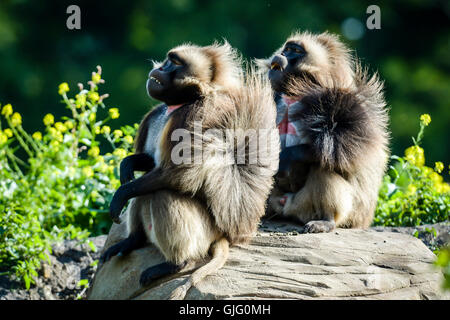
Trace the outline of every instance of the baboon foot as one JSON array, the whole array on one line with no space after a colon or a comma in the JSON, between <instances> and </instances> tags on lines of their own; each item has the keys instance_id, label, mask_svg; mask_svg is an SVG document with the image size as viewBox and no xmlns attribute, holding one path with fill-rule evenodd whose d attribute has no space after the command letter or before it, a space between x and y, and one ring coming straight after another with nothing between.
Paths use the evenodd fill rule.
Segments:
<instances>
[{"instance_id":1,"label":"baboon foot","mask_svg":"<svg viewBox=\"0 0 450 320\"><path fill-rule=\"evenodd\" d=\"M335 229L336 226L334 221L318 220L314 220L309 222L305 225L304 233L325 233L330 232Z\"/></svg>"},{"instance_id":2,"label":"baboon foot","mask_svg":"<svg viewBox=\"0 0 450 320\"><path fill-rule=\"evenodd\" d=\"M152 282L163 277L179 272L187 264L185 263L178 265L169 262L166 262L150 267L143 271L140 278L140 282L141 286L147 286Z\"/></svg>"}]
</instances>

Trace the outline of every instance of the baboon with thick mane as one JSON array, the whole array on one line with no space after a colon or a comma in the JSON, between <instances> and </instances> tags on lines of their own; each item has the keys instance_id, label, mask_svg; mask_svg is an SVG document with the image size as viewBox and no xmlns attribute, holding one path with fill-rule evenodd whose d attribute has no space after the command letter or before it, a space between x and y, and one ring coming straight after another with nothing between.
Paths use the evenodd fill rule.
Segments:
<instances>
[{"instance_id":1,"label":"baboon with thick mane","mask_svg":"<svg viewBox=\"0 0 450 320\"><path fill-rule=\"evenodd\" d=\"M328 33L314 34L307 32L296 32L289 37L281 48L277 50L271 58L257 61L263 72L268 73L275 95L277 106L277 122L281 140L280 169L276 177L276 185L269 199L269 212L294 217L306 225L305 232L329 232L336 227L367 228L372 222L379 190L388 160L388 115L382 91L383 85L376 74L370 77L367 71L353 58L348 49L335 35Z\"/></svg>"},{"instance_id":2,"label":"baboon with thick mane","mask_svg":"<svg viewBox=\"0 0 450 320\"><path fill-rule=\"evenodd\" d=\"M172 298L183 298L189 288L208 274L222 267L227 258L229 245L248 241L256 231L260 218L265 213L265 204L273 183L273 177L278 167L279 145L275 120L276 114L270 82L250 70L245 78L241 68L241 61L229 43L201 47L193 45L182 45L170 50L165 61L156 65L149 75L147 86L149 95L164 102L146 115L140 126L136 143L136 154L124 159L121 168L122 185L115 194L110 207L111 218L117 223L121 222L120 212L130 198L134 198L127 209L129 232L128 238L109 248L103 255L102 260L106 261L115 255L124 255L149 241L161 251L167 262L149 268L142 273L140 281L143 286L158 278L179 271L188 264L206 258L210 249L213 259L193 273L188 281L173 292ZM268 148L264 157L258 157L256 162L247 161L249 157L255 156L244 132L248 130L256 130ZM173 162L180 149L183 156L201 154L201 161ZM182 129L189 134L187 139L177 142L177 131ZM244 162L235 162L234 155L245 149ZM135 170L148 172L141 177L134 180ZM201 123L200 132L194 127ZM230 139L223 139L222 133Z\"/></svg>"}]
</instances>

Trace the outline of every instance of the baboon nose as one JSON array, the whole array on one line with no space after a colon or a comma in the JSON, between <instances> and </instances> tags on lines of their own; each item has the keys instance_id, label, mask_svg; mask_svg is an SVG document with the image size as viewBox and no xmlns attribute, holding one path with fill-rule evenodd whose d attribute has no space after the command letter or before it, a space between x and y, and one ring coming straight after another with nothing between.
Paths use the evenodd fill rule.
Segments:
<instances>
[{"instance_id":1,"label":"baboon nose","mask_svg":"<svg viewBox=\"0 0 450 320\"><path fill-rule=\"evenodd\" d=\"M280 70L284 70L287 65L288 61L287 61L286 57L285 57L281 55L278 55L274 56L271 62L271 69Z\"/></svg>"}]
</instances>

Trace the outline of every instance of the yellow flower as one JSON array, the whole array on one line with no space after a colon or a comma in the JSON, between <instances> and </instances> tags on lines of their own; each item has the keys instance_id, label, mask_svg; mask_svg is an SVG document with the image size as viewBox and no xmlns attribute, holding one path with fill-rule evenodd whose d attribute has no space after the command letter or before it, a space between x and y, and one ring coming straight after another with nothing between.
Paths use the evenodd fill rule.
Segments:
<instances>
[{"instance_id":1,"label":"yellow flower","mask_svg":"<svg viewBox=\"0 0 450 320\"><path fill-rule=\"evenodd\" d=\"M62 123L60 122L56 122L55 125L54 125L57 130L61 132L65 132L67 130L66 126Z\"/></svg>"},{"instance_id":2,"label":"yellow flower","mask_svg":"<svg viewBox=\"0 0 450 320\"><path fill-rule=\"evenodd\" d=\"M107 170L108 174L113 174L115 169L115 167L113 166L108 166Z\"/></svg>"},{"instance_id":3,"label":"yellow flower","mask_svg":"<svg viewBox=\"0 0 450 320\"><path fill-rule=\"evenodd\" d=\"M93 147L88 151L88 155L95 158L99 156L100 152L100 151L99 147L95 146Z\"/></svg>"},{"instance_id":4,"label":"yellow flower","mask_svg":"<svg viewBox=\"0 0 450 320\"><path fill-rule=\"evenodd\" d=\"M66 120L64 124L67 129L73 129L74 125L72 121L70 120Z\"/></svg>"},{"instance_id":5,"label":"yellow flower","mask_svg":"<svg viewBox=\"0 0 450 320\"><path fill-rule=\"evenodd\" d=\"M21 115L17 112L15 112L11 118L11 123L13 126L17 126L22 124L22 119Z\"/></svg>"},{"instance_id":6,"label":"yellow flower","mask_svg":"<svg viewBox=\"0 0 450 320\"><path fill-rule=\"evenodd\" d=\"M414 184L409 184L407 188L407 195L411 195L415 194L417 190L416 186L412 185Z\"/></svg>"},{"instance_id":7,"label":"yellow flower","mask_svg":"<svg viewBox=\"0 0 450 320\"><path fill-rule=\"evenodd\" d=\"M63 141L63 137L62 133L57 130L56 128L51 127L47 130L49 130L51 136L57 141L61 142Z\"/></svg>"},{"instance_id":8,"label":"yellow flower","mask_svg":"<svg viewBox=\"0 0 450 320\"><path fill-rule=\"evenodd\" d=\"M424 165L425 162L424 151L421 147L417 146L411 146L405 150L405 156L406 160L410 162L412 164L420 167Z\"/></svg>"},{"instance_id":9,"label":"yellow flower","mask_svg":"<svg viewBox=\"0 0 450 320\"><path fill-rule=\"evenodd\" d=\"M42 133L38 131L34 133L33 133L32 137L36 140L40 141L41 139L42 141Z\"/></svg>"},{"instance_id":10,"label":"yellow flower","mask_svg":"<svg viewBox=\"0 0 450 320\"><path fill-rule=\"evenodd\" d=\"M90 167L84 167L82 170L83 174L87 177L90 178L94 176L94 172L92 168Z\"/></svg>"},{"instance_id":11,"label":"yellow flower","mask_svg":"<svg viewBox=\"0 0 450 320\"><path fill-rule=\"evenodd\" d=\"M95 134L100 134L101 132L101 130L99 126L95 126L94 129Z\"/></svg>"},{"instance_id":12,"label":"yellow flower","mask_svg":"<svg viewBox=\"0 0 450 320\"><path fill-rule=\"evenodd\" d=\"M435 185L435 188L438 193L449 193L450 191L450 185L447 183L443 182Z\"/></svg>"},{"instance_id":13,"label":"yellow flower","mask_svg":"<svg viewBox=\"0 0 450 320\"><path fill-rule=\"evenodd\" d=\"M67 83L66 82L59 84L59 88L58 92L61 96L62 95L69 91L69 87Z\"/></svg>"},{"instance_id":14,"label":"yellow flower","mask_svg":"<svg viewBox=\"0 0 450 320\"><path fill-rule=\"evenodd\" d=\"M120 130L114 130L113 134L115 138L116 139L117 139L123 136L123 132Z\"/></svg>"},{"instance_id":15,"label":"yellow flower","mask_svg":"<svg viewBox=\"0 0 450 320\"><path fill-rule=\"evenodd\" d=\"M96 119L96 114L95 113L91 113L88 118L90 122L94 122Z\"/></svg>"},{"instance_id":16,"label":"yellow flower","mask_svg":"<svg viewBox=\"0 0 450 320\"><path fill-rule=\"evenodd\" d=\"M101 163L98 169L98 171L102 173L106 173L108 170L109 166L105 163Z\"/></svg>"},{"instance_id":17,"label":"yellow flower","mask_svg":"<svg viewBox=\"0 0 450 320\"><path fill-rule=\"evenodd\" d=\"M4 134L9 138L11 138L13 135L13 133L11 129L8 128L4 130Z\"/></svg>"},{"instance_id":18,"label":"yellow flower","mask_svg":"<svg viewBox=\"0 0 450 320\"><path fill-rule=\"evenodd\" d=\"M48 129L49 131L52 136L56 136L57 134L57 130L55 128L51 127Z\"/></svg>"},{"instance_id":19,"label":"yellow flower","mask_svg":"<svg viewBox=\"0 0 450 320\"><path fill-rule=\"evenodd\" d=\"M88 95L89 99L93 102L95 103L96 102L100 99L99 94L96 92L89 92Z\"/></svg>"},{"instance_id":20,"label":"yellow flower","mask_svg":"<svg viewBox=\"0 0 450 320\"><path fill-rule=\"evenodd\" d=\"M420 121L426 126L428 126L430 124L431 120L431 118L429 114L422 114L420 117Z\"/></svg>"},{"instance_id":21,"label":"yellow flower","mask_svg":"<svg viewBox=\"0 0 450 320\"><path fill-rule=\"evenodd\" d=\"M101 195L95 190L93 190L90 195L93 199L95 202L95 199L99 197Z\"/></svg>"},{"instance_id":22,"label":"yellow flower","mask_svg":"<svg viewBox=\"0 0 450 320\"><path fill-rule=\"evenodd\" d=\"M441 173L442 172L444 168L444 164L441 162L435 162L435 166L434 170L439 173Z\"/></svg>"},{"instance_id":23,"label":"yellow flower","mask_svg":"<svg viewBox=\"0 0 450 320\"><path fill-rule=\"evenodd\" d=\"M47 114L43 119L44 124L47 126L49 126L53 124L54 122L54 116L51 114Z\"/></svg>"},{"instance_id":24,"label":"yellow flower","mask_svg":"<svg viewBox=\"0 0 450 320\"><path fill-rule=\"evenodd\" d=\"M110 110L109 108L109 113L112 119L115 119L119 118L120 114L118 108L111 108Z\"/></svg>"},{"instance_id":25,"label":"yellow flower","mask_svg":"<svg viewBox=\"0 0 450 320\"><path fill-rule=\"evenodd\" d=\"M113 178L112 178L110 182L114 189L116 189L120 187L120 180Z\"/></svg>"},{"instance_id":26,"label":"yellow flower","mask_svg":"<svg viewBox=\"0 0 450 320\"><path fill-rule=\"evenodd\" d=\"M433 172L429 175L429 177L434 183L438 184L442 182L443 181L443 177L438 174L439 173Z\"/></svg>"},{"instance_id":27,"label":"yellow flower","mask_svg":"<svg viewBox=\"0 0 450 320\"><path fill-rule=\"evenodd\" d=\"M75 177L76 173L76 169L73 167L69 167L68 170L68 176L73 179Z\"/></svg>"},{"instance_id":28,"label":"yellow flower","mask_svg":"<svg viewBox=\"0 0 450 320\"><path fill-rule=\"evenodd\" d=\"M8 116L12 114L13 113L13 109L11 104L6 104L2 109L2 115Z\"/></svg>"},{"instance_id":29,"label":"yellow flower","mask_svg":"<svg viewBox=\"0 0 450 320\"><path fill-rule=\"evenodd\" d=\"M433 171L433 169L429 167L425 166L424 166L420 169L422 169L422 171L426 174L424 175L428 177Z\"/></svg>"},{"instance_id":30,"label":"yellow flower","mask_svg":"<svg viewBox=\"0 0 450 320\"><path fill-rule=\"evenodd\" d=\"M6 143L8 139L7 135L5 134L0 130L0 145L2 145Z\"/></svg>"},{"instance_id":31,"label":"yellow flower","mask_svg":"<svg viewBox=\"0 0 450 320\"><path fill-rule=\"evenodd\" d=\"M85 106L86 104L86 95L84 94L78 94L74 97L76 97L76 104L78 108L81 106Z\"/></svg>"},{"instance_id":32,"label":"yellow flower","mask_svg":"<svg viewBox=\"0 0 450 320\"><path fill-rule=\"evenodd\" d=\"M113 154L121 159L126 157L127 155L127 154L126 150L125 150L121 148L118 148L114 150Z\"/></svg>"},{"instance_id":33,"label":"yellow flower","mask_svg":"<svg viewBox=\"0 0 450 320\"><path fill-rule=\"evenodd\" d=\"M108 126L103 126L101 130L101 133L109 135L111 131L111 128Z\"/></svg>"},{"instance_id":34,"label":"yellow flower","mask_svg":"<svg viewBox=\"0 0 450 320\"><path fill-rule=\"evenodd\" d=\"M128 135L124 137L124 139L128 144L132 144L133 142L133 138L129 135Z\"/></svg>"},{"instance_id":35,"label":"yellow flower","mask_svg":"<svg viewBox=\"0 0 450 320\"><path fill-rule=\"evenodd\" d=\"M99 74L95 72L93 72L92 75L92 81L96 84L98 84L100 82L101 78L100 74Z\"/></svg>"}]
</instances>

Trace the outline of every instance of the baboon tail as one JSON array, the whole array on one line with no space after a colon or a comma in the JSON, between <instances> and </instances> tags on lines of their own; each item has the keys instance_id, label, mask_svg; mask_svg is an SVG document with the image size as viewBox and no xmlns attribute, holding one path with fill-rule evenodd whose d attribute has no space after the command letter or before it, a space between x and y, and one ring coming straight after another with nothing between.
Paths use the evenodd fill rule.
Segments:
<instances>
[{"instance_id":1,"label":"baboon tail","mask_svg":"<svg viewBox=\"0 0 450 320\"><path fill-rule=\"evenodd\" d=\"M211 246L212 259L206 264L201 267L194 272L192 274L185 283L174 290L171 294L170 299L173 300L183 300L191 287L196 285L203 279L207 276L219 270L225 263L228 258L229 250L229 243L226 238L222 238Z\"/></svg>"}]
</instances>

